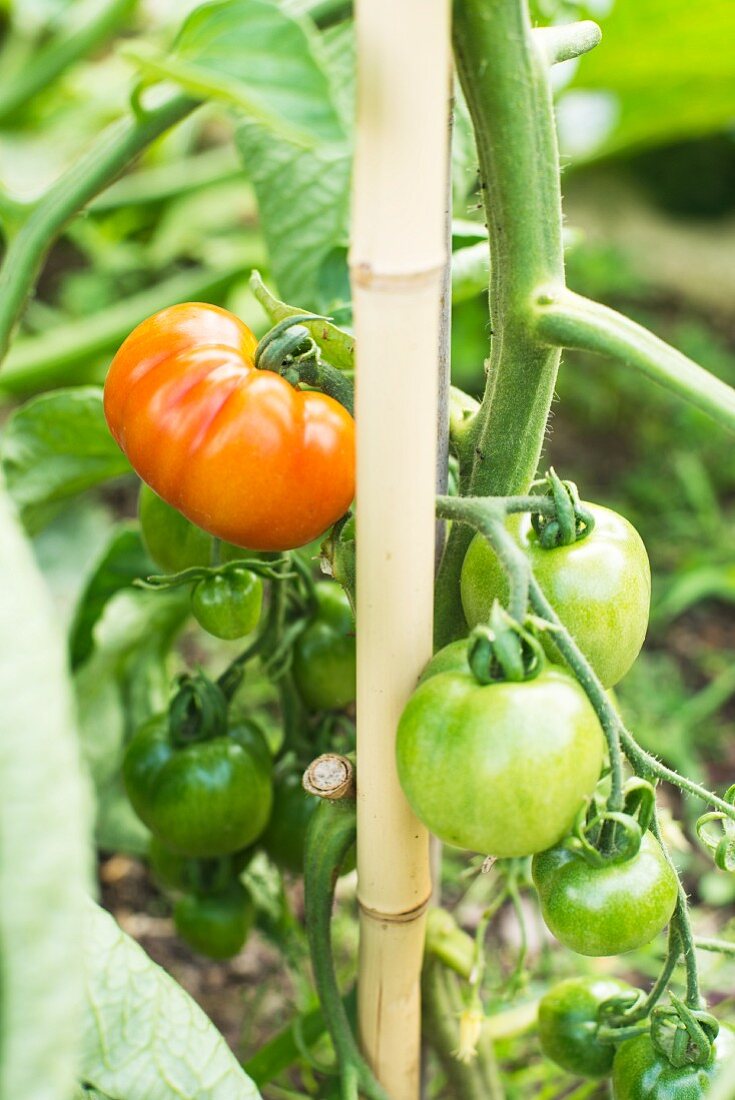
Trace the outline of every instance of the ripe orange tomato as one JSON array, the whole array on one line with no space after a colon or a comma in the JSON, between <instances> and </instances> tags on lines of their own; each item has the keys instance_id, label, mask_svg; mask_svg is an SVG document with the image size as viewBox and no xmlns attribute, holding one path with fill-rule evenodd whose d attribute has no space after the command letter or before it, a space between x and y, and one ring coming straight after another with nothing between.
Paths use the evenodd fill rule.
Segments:
<instances>
[{"instance_id":1,"label":"ripe orange tomato","mask_svg":"<svg viewBox=\"0 0 735 1100\"><path fill-rule=\"evenodd\" d=\"M252 550L275 551L295 548L317 538L346 511L354 495L354 421L348 412L332 398L321 393L297 390L277 373L254 368L255 336L241 320L224 309L199 302L170 306L140 324L123 343L112 362L105 384L104 407L109 429L139 475L156 493L199 527L224 540Z\"/></svg>"}]
</instances>

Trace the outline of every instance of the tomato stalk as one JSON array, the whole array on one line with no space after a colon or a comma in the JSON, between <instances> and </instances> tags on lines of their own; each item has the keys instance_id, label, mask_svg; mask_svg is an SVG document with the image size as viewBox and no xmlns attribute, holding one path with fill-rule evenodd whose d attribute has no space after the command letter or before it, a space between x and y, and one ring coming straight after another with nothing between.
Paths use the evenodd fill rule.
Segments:
<instances>
[{"instance_id":1,"label":"tomato stalk","mask_svg":"<svg viewBox=\"0 0 735 1100\"><path fill-rule=\"evenodd\" d=\"M563 284L564 272L559 164L549 74L549 56L534 39L526 4L499 0L463 0L455 4L454 38L456 66L474 124L491 254L490 287L491 344L486 387L480 411L464 426L460 457L461 492L480 495L525 492L534 476L541 451L560 358L559 350L537 340L529 323L537 286ZM436 610L436 643L438 647L461 635L464 625L458 593L461 565L469 543L469 531L457 526L450 534L439 571Z\"/></svg>"}]
</instances>

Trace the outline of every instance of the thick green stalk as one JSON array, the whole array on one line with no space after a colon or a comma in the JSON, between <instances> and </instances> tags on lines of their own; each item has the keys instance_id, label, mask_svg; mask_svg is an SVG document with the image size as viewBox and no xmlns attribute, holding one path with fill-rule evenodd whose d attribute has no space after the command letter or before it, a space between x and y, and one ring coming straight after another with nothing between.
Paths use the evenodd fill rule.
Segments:
<instances>
[{"instance_id":1,"label":"thick green stalk","mask_svg":"<svg viewBox=\"0 0 735 1100\"><path fill-rule=\"evenodd\" d=\"M10 240L0 268L0 359L6 354L14 326L34 285L48 251L64 225L123 171L146 146L192 111L198 104L196 100L176 93L157 107L141 115L123 119L109 127L100 141L83 156L32 206L20 227Z\"/></svg>"},{"instance_id":2,"label":"thick green stalk","mask_svg":"<svg viewBox=\"0 0 735 1100\"><path fill-rule=\"evenodd\" d=\"M492 338L486 388L481 408L467 426L460 456L462 492L482 496L525 492L536 471L544 439L560 356L559 350L539 341L531 324L538 287L563 285L564 275L558 153L546 53L534 37L524 0L455 0L455 62L473 121L478 151L491 254L490 310ZM439 646L464 633L465 627L458 594L460 569L472 533L460 524L452 529L440 568L437 589L436 641Z\"/></svg>"}]
</instances>

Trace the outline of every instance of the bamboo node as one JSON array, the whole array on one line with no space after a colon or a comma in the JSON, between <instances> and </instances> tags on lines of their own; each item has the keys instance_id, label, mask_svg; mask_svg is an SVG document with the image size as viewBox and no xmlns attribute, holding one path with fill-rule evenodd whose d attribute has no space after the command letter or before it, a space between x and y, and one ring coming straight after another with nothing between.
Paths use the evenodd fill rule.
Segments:
<instances>
[{"instance_id":1,"label":"bamboo node","mask_svg":"<svg viewBox=\"0 0 735 1100\"><path fill-rule=\"evenodd\" d=\"M307 768L302 779L303 788L309 793L332 801L355 796L355 771L352 762L346 757L332 753L319 755Z\"/></svg>"},{"instance_id":2,"label":"bamboo node","mask_svg":"<svg viewBox=\"0 0 735 1100\"><path fill-rule=\"evenodd\" d=\"M445 261L441 260L436 263L412 270L376 270L373 264L362 261L353 262L350 267L351 281L353 285L366 289L399 293L403 290L411 292L425 287L436 288L444 277Z\"/></svg>"},{"instance_id":3,"label":"bamboo node","mask_svg":"<svg viewBox=\"0 0 735 1100\"><path fill-rule=\"evenodd\" d=\"M423 901L408 910L396 912L387 912L369 907L358 898L359 909L364 916L376 922L388 924L409 923L418 919L428 910L432 897L431 892Z\"/></svg>"}]
</instances>

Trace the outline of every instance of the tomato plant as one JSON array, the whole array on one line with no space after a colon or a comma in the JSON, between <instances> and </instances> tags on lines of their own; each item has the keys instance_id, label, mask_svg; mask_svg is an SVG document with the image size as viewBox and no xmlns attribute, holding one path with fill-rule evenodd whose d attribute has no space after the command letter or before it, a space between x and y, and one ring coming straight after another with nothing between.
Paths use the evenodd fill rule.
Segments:
<instances>
[{"instance_id":1,"label":"tomato plant","mask_svg":"<svg viewBox=\"0 0 735 1100\"><path fill-rule=\"evenodd\" d=\"M611 1094L619 1100L713 1097L729 1051L733 947L725 923L735 868L735 786L730 786L729 705L735 690L722 607L732 598L731 475L720 449L735 420L727 320L708 296L727 293L714 227L669 224L636 189L658 159L667 187L698 189L697 214L711 210L700 152L716 150L720 192L731 176L730 6L616 2L599 28L563 0L461 0L391 6L330 0L214 0L186 5L40 1L2 7L0 139L7 147L0 196L0 328L3 486L0 490L0 663L6 719L0 740L0 1094L33 1100L307 1097L417 1100L420 1042L425 1044L427 1100ZM590 294L622 302L700 355L713 374ZM716 278L699 278L695 259L705 253ZM562 204L560 145L571 182Z\"/></svg>"},{"instance_id":2,"label":"tomato plant","mask_svg":"<svg viewBox=\"0 0 735 1100\"><path fill-rule=\"evenodd\" d=\"M198 566L206 566L212 563L213 553L213 539L206 532L192 524L179 512L164 501L143 482L140 489L138 500L138 512L143 542L150 556L156 565L167 573L175 573ZM242 557L242 549L222 542L219 547L219 560L225 562Z\"/></svg>"}]
</instances>

